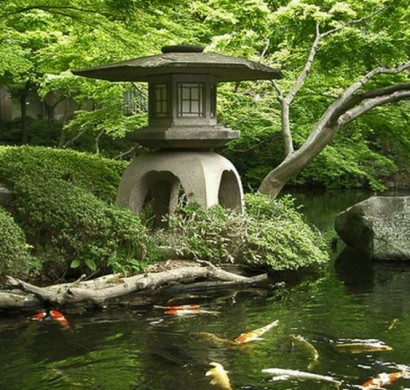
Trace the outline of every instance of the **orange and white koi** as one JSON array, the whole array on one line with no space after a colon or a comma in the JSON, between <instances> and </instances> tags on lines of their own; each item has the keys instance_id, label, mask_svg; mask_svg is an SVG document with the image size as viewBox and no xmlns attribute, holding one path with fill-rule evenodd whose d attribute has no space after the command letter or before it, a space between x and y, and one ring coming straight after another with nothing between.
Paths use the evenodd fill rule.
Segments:
<instances>
[{"instance_id":1,"label":"orange and white koi","mask_svg":"<svg viewBox=\"0 0 410 390\"><path fill-rule=\"evenodd\" d=\"M213 379L212 379L210 383L217 386L222 390L232 390L232 389L229 378L227 374L228 373L220 363L215 362L211 362L210 365L213 366L212 368L207 371L205 375L208 376L212 376Z\"/></svg>"},{"instance_id":2,"label":"orange and white koi","mask_svg":"<svg viewBox=\"0 0 410 390\"><path fill-rule=\"evenodd\" d=\"M49 314L52 319L60 323L60 325L64 328L69 328L69 324L65 316L60 311L52 309L52 310L49 311Z\"/></svg>"},{"instance_id":3,"label":"orange and white koi","mask_svg":"<svg viewBox=\"0 0 410 390\"><path fill-rule=\"evenodd\" d=\"M234 339L235 342L240 344L249 342L254 341L261 340L260 336L267 332L267 331L273 327L277 326L279 322L278 320L275 321L263 327L246 333L242 333L241 335Z\"/></svg>"},{"instance_id":4,"label":"orange and white koi","mask_svg":"<svg viewBox=\"0 0 410 390\"><path fill-rule=\"evenodd\" d=\"M166 310L188 310L199 309L201 305L197 304L188 304L186 305L180 305L166 306L162 306L154 305L155 308L158 308Z\"/></svg>"},{"instance_id":5,"label":"orange and white koi","mask_svg":"<svg viewBox=\"0 0 410 390\"><path fill-rule=\"evenodd\" d=\"M386 385L390 384L395 381L401 377L408 375L409 374L405 371L401 371L401 372L390 373L390 374L385 373L381 373L377 375L378 376L367 381L363 384L361 388L366 390L379 389L383 386Z\"/></svg>"},{"instance_id":6,"label":"orange and white koi","mask_svg":"<svg viewBox=\"0 0 410 390\"><path fill-rule=\"evenodd\" d=\"M60 311L53 309L52 310L39 312L30 317L31 320L38 321L47 320L52 319L56 321L63 327L67 329L70 328L69 324L67 320L63 314Z\"/></svg>"},{"instance_id":7,"label":"orange and white koi","mask_svg":"<svg viewBox=\"0 0 410 390\"><path fill-rule=\"evenodd\" d=\"M48 314L46 311L41 311L43 312L39 312L31 316L30 319L36 321L40 321L46 318Z\"/></svg>"},{"instance_id":8,"label":"orange and white koi","mask_svg":"<svg viewBox=\"0 0 410 390\"><path fill-rule=\"evenodd\" d=\"M175 309L167 310L163 313L170 315L174 315L181 316L188 315L207 314L209 314L216 315L220 313L216 311L203 310L205 309L197 308L199 309Z\"/></svg>"}]
</instances>

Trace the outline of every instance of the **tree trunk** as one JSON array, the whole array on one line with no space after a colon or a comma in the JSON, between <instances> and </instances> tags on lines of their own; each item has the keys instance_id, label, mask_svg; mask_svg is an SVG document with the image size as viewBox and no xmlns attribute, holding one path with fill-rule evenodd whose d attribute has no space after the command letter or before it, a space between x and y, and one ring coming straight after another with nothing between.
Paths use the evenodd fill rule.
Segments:
<instances>
[{"instance_id":1,"label":"tree trunk","mask_svg":"<svg viewBox=\"0 0 410 390\"><path fill-rule=\"evenodd\" d=\"M27 144L28 142L28 136L27 115L27 92L23 91L20 96L20 102L21 122L21 143L23 144Z\"/></svg>"}]
</instances>

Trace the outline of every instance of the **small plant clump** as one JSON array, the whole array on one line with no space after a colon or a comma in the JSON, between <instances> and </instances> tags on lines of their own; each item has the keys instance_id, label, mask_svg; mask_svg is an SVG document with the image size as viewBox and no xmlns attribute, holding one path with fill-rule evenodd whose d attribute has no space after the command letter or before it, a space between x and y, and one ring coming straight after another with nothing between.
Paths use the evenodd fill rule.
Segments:
<instances>
[{"instance_id":1,"label":"small plant clump","mask_svg":"<svg viewBox=\"0 0 410 390\"><path fill-rule=\"evenodd\" d=\"M215 205L207 211L196 204L189 204L179 210L173 215L168 217L169 229L163 232L162 242L168 240L168 246L173 248L177 255L211 261L216 263L227 262L266 266L276 271L291 270L320 266L328 261L325 242L319 231L309 225L304 221L301 213L297 210L291 197L287 196L276 200L260 194L247 194L246 199L246 212L242 215Z\"/></svg>"}]
</instances>

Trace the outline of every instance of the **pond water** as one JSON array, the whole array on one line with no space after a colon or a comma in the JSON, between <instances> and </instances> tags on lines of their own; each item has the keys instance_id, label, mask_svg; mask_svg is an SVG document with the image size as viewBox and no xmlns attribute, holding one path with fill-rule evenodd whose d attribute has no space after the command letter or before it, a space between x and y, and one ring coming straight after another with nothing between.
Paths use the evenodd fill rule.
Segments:
<instances>
[{"instance_id":1,"label":"pond water","mask_svg":"<svg viewBox=\"0 0 410 390\"><path fill-rule=\"evenodd\" d=\"M179 304L198 303L210 313L175 316L153 306L132 306L112 308L105 311L65 312L70 328L63 327L56 321L28 322L26 314L0 313L0 389L6 389L199 389L219 389L210 384L210 377L205 375L210 362L219 362L227 370L233 389L335 389L331 384L309 380L273 380L271 376L262 373L261 369L276 368L299 370L333 377L341 382L340 389L354 389L371 377L383 372L396 372L410 367L410 267L402 265L369 264L345 250L341 253L333 253L333 260L326 273L318 276L308 276L301 282L282 288L252 289L220 292L216 295L196 296L162 297L158 304ZM361 193L297 195L298 201L303 202L308 220L314 221L329 239L336 236L332 228L335 213L368 196ZM220 339L233 339L243 332L259 328L275 320L279 321L277 326L267 331L261 340L235 346ZM355 342L381 343L390 346L392 350L354 354L340 350L339 344ZM291 334L301 336L317 350L319 357L316 361L308 350L292 345ZM410 378L401 378L386 387L390 389L410 389Z\"/></svg>"}]
</instances>

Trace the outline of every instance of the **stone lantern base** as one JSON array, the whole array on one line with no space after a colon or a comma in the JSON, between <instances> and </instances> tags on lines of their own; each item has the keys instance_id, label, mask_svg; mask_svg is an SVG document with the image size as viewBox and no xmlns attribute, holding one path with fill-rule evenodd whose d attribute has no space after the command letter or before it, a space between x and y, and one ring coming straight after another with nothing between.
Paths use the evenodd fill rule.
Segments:
<instances>
[{"instance_id":1,"label":"stone lantern base","mask_svg":"<svg viewBox=\"0 0 410 390\"><path fill-rule=\"evenodd\" d=\"M174 151L166 152L162 151L136 157L124 172L120 184L116 203L122 206L129 207L137 214L141 211L147 200L152 200L156 219L155 224L160 227L163 215L173 212L177 206L181 194L185 195L187 202L197 202L206 209L214 205L219 204L223 207L243 212L243 192L240 178L236 169L230 161L214 152Z\"/></svg>"}]
</instances>

